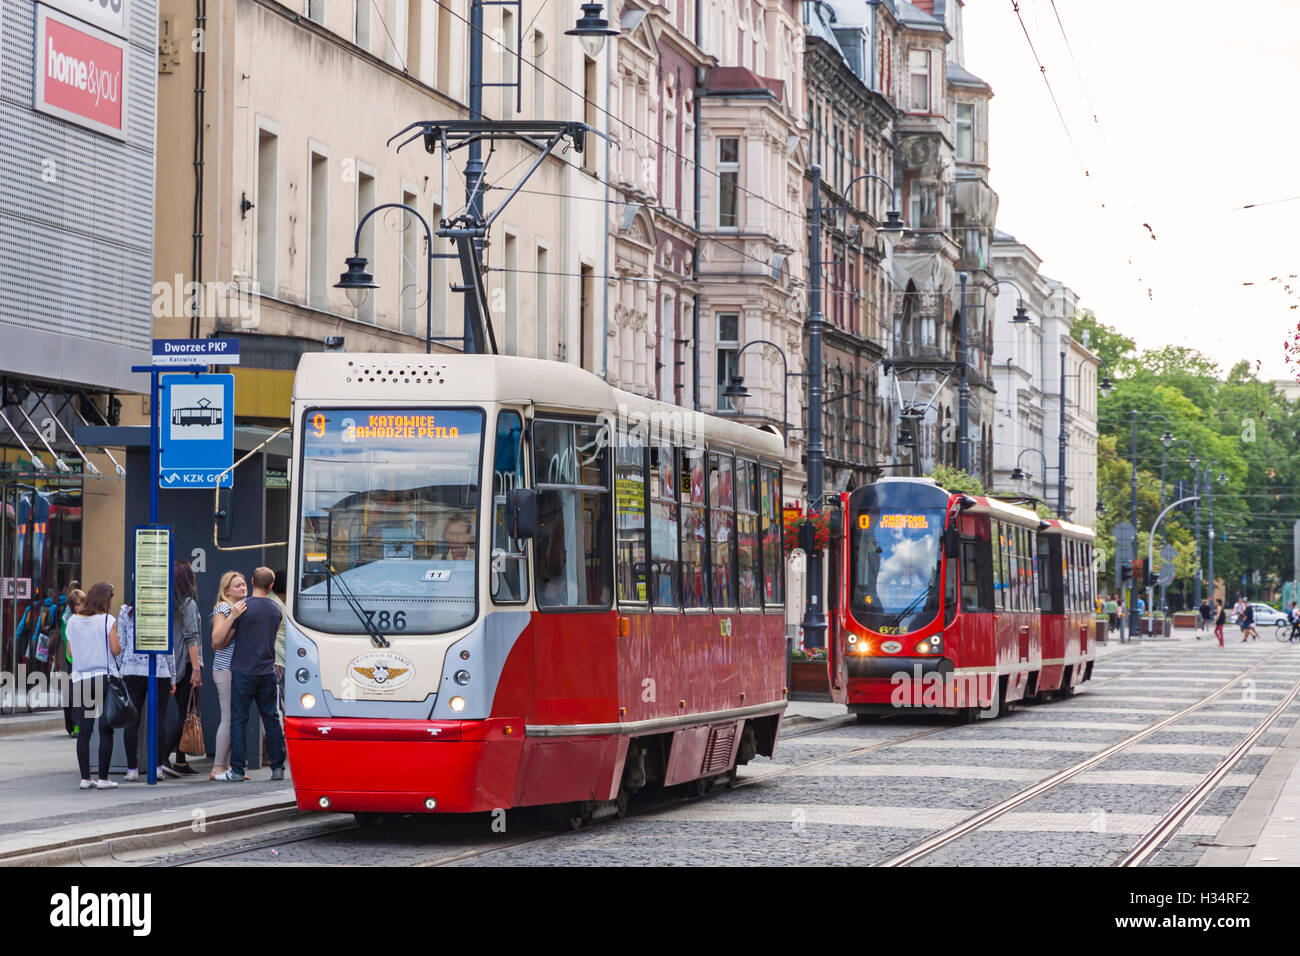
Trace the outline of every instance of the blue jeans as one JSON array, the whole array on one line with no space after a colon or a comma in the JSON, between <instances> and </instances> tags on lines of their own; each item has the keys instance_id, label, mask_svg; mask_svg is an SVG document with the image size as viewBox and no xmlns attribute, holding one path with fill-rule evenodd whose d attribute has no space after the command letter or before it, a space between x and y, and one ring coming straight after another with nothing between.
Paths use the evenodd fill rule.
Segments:
<instances>
[{"instance_id":1,"label":"blue jeans","mask_svg":"<svg viewBox=\"0 0 1300 956\"><path fill-rule=\"evenodd\" d=\"M274 674L256 675L233 671L231 689L231 751L230 768L236 776L244 776L246 768L246 748L247 728L250 705L255 701L265 730L268 755L273 769L283 769L286 757L285 743L277 712L277 682Z\"/></svg>"}]
</instances>

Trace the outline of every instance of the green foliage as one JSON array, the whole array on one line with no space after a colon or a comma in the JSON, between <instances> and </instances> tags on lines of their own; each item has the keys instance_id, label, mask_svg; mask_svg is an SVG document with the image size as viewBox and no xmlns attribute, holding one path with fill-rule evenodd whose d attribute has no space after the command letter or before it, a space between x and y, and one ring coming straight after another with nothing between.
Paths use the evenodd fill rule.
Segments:
<instances>
[{"instance_id":1,"label":"green foliage","mask_svg":"<svg viewBox=\"0 0 1300 956\"><path fill-rule=\"evenodd\" d=\"M1201 573L1208 574L1206 545L1212 505L1215 531L1215 573L1230 595L1242 589L1242 574L1247 576L1247 592L1267 598L1265 581L1295 579L1291 554L1292 523L1300 514L1300 406L1285 399L1271 383L1259 380L1249 362L1239 360L1224 374L1215 358L1175 344L1138 353L1132 341L1088 315L1075 322L1075 336L1090 328L1092 347L1109 362L1114 390L1099 400L1098 487L1104 510L1098 517L1098 547L1108 558L1100 589L1110 589L1113 571L1113 527L1120 521L1131 521L1131 461L1136 451L1138 514L1142 558L1146 556L1146 536L1161 507L1162 460L1165 480L1163 504L1171 503L1175 480L1193 480L1189 457L1195 456L1202 472L1213 464L1213 489L1201 488ZM1175 546L1176 579L1169 588L1191 602L1198 562L1193 511L1171 511L1162 526L1162 536ZM1167 429L1174 441L1167 449L1161 439ZM1260 587L1253 585L1254 573L1260 573Z\"/></svg>"},{"instance_id":2,"label":"green foliage","mask_svg":"<svg viewBox=\"0 0 1300 956\"><path fill-rule=\"evenodd\" d=\"M986 490L978 478L958 468L938 464L927 477L949 492L982 495L986 494Z\"/></svg>"}]
</instances>

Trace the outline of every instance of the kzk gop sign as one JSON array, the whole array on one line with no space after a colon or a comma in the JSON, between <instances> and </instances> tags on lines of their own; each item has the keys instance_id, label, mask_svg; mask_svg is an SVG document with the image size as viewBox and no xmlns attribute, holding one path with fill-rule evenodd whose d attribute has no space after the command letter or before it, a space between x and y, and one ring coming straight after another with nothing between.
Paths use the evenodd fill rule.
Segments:
<instances>
[{"instance_id":1,"label":"kzk gop sign","mask_svg":"<svg viewBox=\"0 0 1300 956\"><path fill-rule=\"evenodd\" d=\"M129 61L127 42L53 10L37 5L36 44L35 109L118 139L125 139L126 75Z\"/></svg>"}]
</instances>

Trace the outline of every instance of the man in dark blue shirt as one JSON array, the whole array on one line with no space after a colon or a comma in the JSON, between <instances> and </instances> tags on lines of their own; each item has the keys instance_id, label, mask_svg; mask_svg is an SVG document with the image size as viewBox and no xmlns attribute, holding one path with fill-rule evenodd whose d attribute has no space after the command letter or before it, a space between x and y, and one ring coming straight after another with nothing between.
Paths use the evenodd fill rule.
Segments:
<instances>
[{"instance_id":1,"label":"man in dark blue shirt","mask_svg":"<svg viewBox=\"0 0 1300 956\"><path fill-rule=\"evenodd\" d=\"M251 704L256 702L265 730L267 750L272 768L271 780L284 780L285 743L277 712L277 683L274 668L276 639L282 616L280 609L269 596L274 580L273 571L260 566L251 575L252 595L234 609L235 648L231 665L231 756L229 769L215 779L231 782L245 781L247 724Z\"/></svg>"}]
</instances>

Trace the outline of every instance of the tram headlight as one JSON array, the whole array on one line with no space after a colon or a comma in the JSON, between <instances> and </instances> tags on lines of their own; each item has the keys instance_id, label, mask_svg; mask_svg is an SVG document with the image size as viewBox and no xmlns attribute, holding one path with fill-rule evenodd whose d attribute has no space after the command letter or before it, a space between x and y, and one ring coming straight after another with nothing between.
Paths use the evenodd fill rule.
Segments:
<instances>
[{"instance_id":1,"label":"tram headlight","mask_svg":"<svg viewBox=\"0 0 1300 956\"><path fill-rule=\"evenodd\" d=\"M455 673L454 678L455 682L459 685L464 686L470 682L471 676L467 670L460 670Z\"/></svg>"},{"instance_id":2,"label":"tram headlight","mask_svg":"<svg viewBox=\"0 0 1300 956\"><path fill-rule=\"evenodd\" d=\"M305 668L301 668L296 671L295 676L298 682L304 684L308 682L310 678L310 672Z\"/></svg>"},{"instance_id":3,"label":"tram headlight","mask_svg":"<svg viewBox=\"0 0 1300 956\"><path fill-rule=\"evenodd\" d=\"M850 646L857 644L859 638L854 634L849 634L847 640L847 641Z\"/></svg>"},{"instance_id":4,"label":"tram headlight","mask_svg":"<svg viewBox=\"0 0 1300 956\"><path fill-rule=\"evenodd\" d=\"M300 699L300 704L304 710L310 710L314 708L317 701L312 693L304 693Z\"/></svg>"},{"instance_id":5,"label":"tram headlight","mask_svg":"<svg viewBox=\"0 0 1300 956\"><path fill-rule=\"evenodd\" d=\"M463 697L455 696L449 700L449 707L451 711L459 713L465 709L466 703Z\"/></svg>"}]
</instances>

